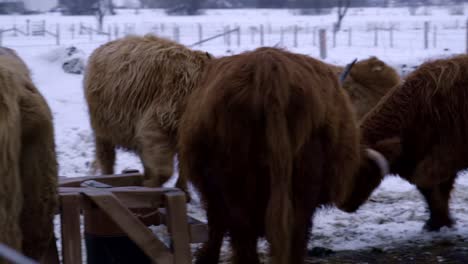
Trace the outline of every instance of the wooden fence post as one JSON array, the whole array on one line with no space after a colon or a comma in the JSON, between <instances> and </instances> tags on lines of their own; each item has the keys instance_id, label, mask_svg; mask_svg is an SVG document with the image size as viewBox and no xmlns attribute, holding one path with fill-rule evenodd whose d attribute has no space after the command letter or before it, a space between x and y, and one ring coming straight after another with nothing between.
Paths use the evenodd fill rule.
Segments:
<instances>
[{"instance_id":1,"label":"wooden fence post","mask_svg":"<svg viewBox=\"0 0 468 264\"><path fill-rule=\"evenodd\" d=\"M72 24L70 28L71 34L71 38L74 39L75 35L75 24Z\"/></svg>"},{"instance_id":2,"label":"wooden fence post","mask_svg":"<svg viewBox=\"0 0 468 264\"><path fill-rule=\"evenodd\" d=\"M29 36L30 34L30 21L28 18L26 21L26 35Z\"/></svg>"},{"instance_id":3,"label":"wooden fence post","mask_svg":"<svg viewBox=\"0 0 468 264\"><path fill-rule=\"evenodd\" d=\"M434 26L433 29L433 48L436 48L437 46L437 26Z\"/></svg>"},{"instance_id":4,"label":"wooden fence post","mask_svg":"<svg viewBox=\"0 0 468 264\"><path fill-rule=\"evenodd\" d=\"M326 30L324 29L320 29L319 33L320 51L320 55L321 59L325 59L327 56L326 38Z\"/></svg>"},{"instance_id":5,"label":"wooden fence post","mask_svg":"<svg viewBox=\"0 0 468 264\"><path fill-rule=\"evenodd\" d=\"M466 22L466 53L468 53L468 19Z\"/></svg>"},{"instance_id":6,"label":"wooden fence post","mask_svg":"<svg viewBox=\"0 0 468 264\"><path fill-rule=\"evenodd\" d=\"M56 25L56 45L58 45L59 47L60 43L60 36L61 38L60 29L60 25L58 22Z\"/></svg>"},{"instance_id":7,"label":"wooden fence post","mask_svg":"<svg viewBox=\"0 0 468 264\"><path fill-rule=\"evenodd\" d=\"M264 46L264 26L262 23L260 26L260 46Z\"/></svg>"},{"instance_id":8,"label":"wooden fence post","mask_svg":"<svg viewBox=\"0 0 468 264\"><path fill-rule=\"evenodd\" d=\"M393 25L392 25L389 30L390 46L392 49L394 46L394 34Z\"/></svg>"},{"instance_id":9,"label":"wooden fence post","mask_svg":"<svg viewBox=\"0 0 468 264\"><path fill-rule=\"evenodd\" d=\"M88 35L89 33L89 37L90 43L93 39L93 33L91 25L88 29L87 27Z\"/></svg>"},{"instance_id":10,"label":"wooden fence post","mask_svg":"<svg viewBox=\"0 0 468 264\"><path fill-rule=\"evenodd\" d=\"M374 29L374 46L377 47L378 45L378 29L377 25Z\"/></svg>"},{"instance_id":11,"label":"wooden fence post","mask_svg":"<svg viewBox=\"0 0 468 264\"><path fill-rule=\"evenodd\" d=\"M178 25L175 25L173 28L173 37L175 42L180 42L180 29Z\"/></svg>"},{"instance_id":12,"label":"wooden fence post","mask_svg":"<svg viewBox=\"0 0 468 264\"><path fill-rule=\"evenodd\" d=\"M237 26L237 46L240 47L241 45L241 27L239 26Z\"/></svg>"},{"instance_id":13,"label":"wooden fence post","mask_svg":"<svg viewBox=\"0 0 468 264\"><path fill-rule=\"evenodd\" d=\"M203 28L201 24L202 23L198 23L197 25L198 31L198 41L201 42L203 39ZM201 47L202 43L200 43L200 45Z\"/></svg>"},{"instance_id":14,"label":"wooden fence post","mask_svg":"<svg viewBox=\"0 0 468 264\"><path fill-rule=\"evenodd\" d=\"M226 36L226 42L229 48L231 45L231 34L230 30L231 30L230 26L228 25L225 30L226 33L225 38Z\"/></svg>"},{"instance_id":15,"label":"wooden fence post","mask_svg":"<svg viewBox=\"0 0 468 264\"><path fill-rule=\"evenodd\" d=\"M118 24L114 24L114 36L115 38L119 38L119 28Z\"/></svg>"},{"instance_id":16,"label":"wooden fence post","mask_svg":"<svg viewBox=\"0 0 468 264\"><path fill-rule=\"evenodd\" d=\"M255 33L257 30L257 28L253 27L250 28L251 32L251 44L254 44L255 38Z\"/></svg>"},{"instance_id":17,"label":"wooden fence post","mask_svg":"<svg viewBox=\"0 0 468 264\"><path fill-rule=\"evenodd\" d=\"M351 47L352 45L352 30L351 26L348 30L348 46Z\"/></svg>"},{"instance_id":18,"label":"wooden fence post","mask_svg":"<svg viewBox=\"0 0 468 264\"><path fill-rule=\"evenodd\" d=\"M332 39L332 43L334 49L336 46L336 37L338 32L337 28L337 24L335 22L333 25L332 34L333 32Z\"/></svg>"},{"instance_id":19,"label":"wooden fence post","mask_svg":"<svg viewBox=\"0 0 468 264\"><path fill-rule=\"evenodd\" d=\"M428 49L429 47L429 22L427 21L425 22L424 23L424 49Z\"/></svg>"},{"instance_id":20,"label":"wooden fence post","mask_svg":"<svg viewBox=\"0 0 468 264\"><path fill-rule=\"evenodd\" d=\"M296 24L294 27L294 47L296 47L297 49L298 45L298 36L299 28Z\"/></svg>"},{"instance_id":21,"label":"wooden fence post","mask_svg":"<svg viewBox=\"0 0 468 264\"><path fill-rule=\"evenodd\" d=\"M314 26L312 33L312 44L313 46L317 46L316 36L317 30L316 26L315 28Z\"/></svg>"},{"instance_id":22,"label":"wooden fence post","mask_svg":"<svg viewBox=\"0 0 468 264\"><path fill-rule=\"evenodd\" d=\"M281 25L280 30L280 42L282 46L284 43L284 29Z\"/></svg>"}]
</instances>

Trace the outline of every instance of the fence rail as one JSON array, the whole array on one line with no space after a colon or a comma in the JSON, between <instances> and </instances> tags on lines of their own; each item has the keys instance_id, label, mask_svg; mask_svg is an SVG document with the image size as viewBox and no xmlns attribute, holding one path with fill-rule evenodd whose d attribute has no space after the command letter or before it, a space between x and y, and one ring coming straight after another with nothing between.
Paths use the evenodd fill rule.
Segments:
<instances>
[{"instance_id":1,"label":"fence rail","mask_svg":"<svg viewBox=\"0 0 468 264\"><path fill-rule=\"evenodd\" d=\"M465 24L460 22L440 23L423 21L415 22L365 22L342 28L339 32L332 29L332 24L328 23L312 26L307 23L287 24L273 24L269 23L257 24L248 22L241 25L215 25L211 23L154 23L148 22L119 24L115 23L104 24L103 29L99 30L91 24L80 23L68 24L49 24L45 21L28 21L24 23L18 23L8 27L0 28L0 45L19 47L23 43L28 46L39 45L72 45L78 43L103 43L107 41L131 34L140 34L153 33L190 46L212 45L229 47L234 44L239 47L272 46L277 45L296 48L315 47L323 59L327 56L327 50L342 47L399 49L403 48L416 49L452 49L456 43L462 43L463 48L460 52L468 51L468 20Z\"/></svg>"}]
</instances>

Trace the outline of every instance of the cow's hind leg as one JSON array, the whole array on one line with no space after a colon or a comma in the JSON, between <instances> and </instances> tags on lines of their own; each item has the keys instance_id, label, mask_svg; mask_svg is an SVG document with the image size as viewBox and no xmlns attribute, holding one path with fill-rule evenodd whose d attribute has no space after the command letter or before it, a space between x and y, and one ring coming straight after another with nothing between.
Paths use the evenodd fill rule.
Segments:
<instances>
[{"instance_id":1,"label":"cow's hind leg","mask_svg":"<svg viewBox=\"0 0 468 264\"><path fill-rule=\"evenodd\" d=\"M231 244L233 251L233 263L238 264L249 263L256 264L260 264L257 251L257 238L258 236L256 228L249 227L249 225L241 226L243 225L236 225L229 229L231 240Z\"/></svg>"},{"instance_id":2,"label":"cow's hind leg","mask_svg":"<svg viewBox=\"0 0 468 264\"><path fill-rule=\"evenodd\" d=\"M145 169L145 185L149 187L159 187L171 177L173 172L173 158L175 154L175 148L171 138L165 130L161 128L159 124L153 120L149 119L146 119L141 122L137 132L137 138L139 145L139 153Z\"/></svg>"},{"instance_id":3,"label":"cow's hind leg","mask_svg":"<svg viewBox=\"0 0 468 264\"><path fill-rule=\"evenodd\" d=\"M220 252L223 240L224 235L226 231L226 222L224 217L225 213L221 208L219 202L219 198L215 197L215 200L209 199L207 205L207 216L209 231L209 238L196 253L196 264L217 264L219 261Z\"/></svg>"},{"instance_id":4,"label":"cow's hind leg","mask_svg":"<svg viewBox=\"0 0 468 264\"><path fill-rule=\"evenodd\" d=\"M308 209L304 208L299 210L296 209L294 213L294 220L292 236L291 241L291 259L289 263L304 263L304 259L307 251L307 243L309 238L310 230L312 223L313 209Z\"/></svg>"},{"instance_id":5,"label":"cow's hind leg","mask_svg":"<svg viewBox=\"0 0 468 264\"><path fill-rule=\"evenodd\" d=\"M114 172L114 166L116 155L115 151L115 147L110 141L97 137L95 138L96 154L96 160L97 164L100 169L102 174L113 174Z\"/></svg>"},{"instance_id":6,"label":"cow's hind leg","mask_svg":"<svg viewBox=\"0 0 468 264\"><path fill-rule=\"evenodd\" d=\"M422 187L418 187L419 191L423 194L428 205L430 213L430 218L426 223L424 227L426 230L433 231L438 231L440 228L445 226L450 227L453 225L453 221L450 216L449 207L449 202L451 190L453 189L453 184L455 179L455 175L446 181L437 185L433 187L426 188Z\"/></svg>"}]
</instances>

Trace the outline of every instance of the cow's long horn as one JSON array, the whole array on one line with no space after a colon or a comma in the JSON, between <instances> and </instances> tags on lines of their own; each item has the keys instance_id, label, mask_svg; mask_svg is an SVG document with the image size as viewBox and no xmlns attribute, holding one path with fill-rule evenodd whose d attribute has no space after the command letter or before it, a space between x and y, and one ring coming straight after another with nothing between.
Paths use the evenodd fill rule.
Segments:
<instances>
[{"instance_id":1,"label":"cow's long horn","mask_svg":"<svg viewBox=\"0 0 468 264\"><path fill-rule=\"evenodd\" d=\"M368 158L369 158L375 162L379 168L381 172L382 176L384 176L390 173L389 166L389 164L386 158L380 153L372 149L368 148L365 150Z\"/></svg>"},{"instance_id":2,"label":"cow's long horn","mask_svg":"<svg viewBox=\"0 0 468 264\"><path fill-rule=\"evenodd\" d=\"M348 64L340 75L339 80L341 84L343 83L349 74L354 64L356 63L357 59L356 57L352 62Z\"/></svg>"}]
</instances>

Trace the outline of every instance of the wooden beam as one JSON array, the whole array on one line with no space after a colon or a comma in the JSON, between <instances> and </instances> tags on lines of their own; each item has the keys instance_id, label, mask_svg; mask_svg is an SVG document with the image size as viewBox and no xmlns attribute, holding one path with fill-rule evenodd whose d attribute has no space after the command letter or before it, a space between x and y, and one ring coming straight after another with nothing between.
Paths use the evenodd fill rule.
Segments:
<instances>
[{"instance_id":1,"label":"wooden beam","mask_svg":"<svg viewBox=\"0 0 468 264\"><path fill-rule=\"evenodd\" d=\"M82 263L81 246L80 219L80 197L76 194L64 194L60 195L61 207L61 218L62 244L62 248L63 264L69 264Z\"/></svg>"},{"instance_id":2,"label":"wooden beam","mask_svg":"<svg viewBox=\"0 0 468 264\"><path fill-rule=\"evenodd\" d=\"M121 187L98 189L100 188L78 187L59 187L59 194L78 194L85 191L94 190L104 190L113 193L120 201L124 205L128 208L158 208L164 206L164 193L179 190L175 188L154 188L134 186L128 187Z\"/></svg>"},{"instance_id":3,"label":"wooden beam","mask_svg":"<svg viewBox=\"0 0 468 264\"><path fill-rule=\"evenodd\" d=\"M207 224L189 216L187 216L188 220L190 236L190 243L203 243L207 241L208 239L208 228ZM167 225L167 210L164 208L160 208L159 211L161 215L161 223Z\"/></svg>"},{"instance_id":4,"label":"wooden beam","mask_svg":"<svg viewBox=\"0 0 468 264\"><path fill-rule=\"evenodd\" d=\"M190 240L189 235L189 226L187 220L186 200L184 192L179 191L175 191L173 192L169 192L165 194L166 200L166 206L168 214L167 217L167 221L171 224L167 225L168 229L171 236L174 255L175 264L190 264L191 262Z\"/></svg>"},{"instance_id":5,"label":"wooden beam","mask_svg":"<svg viewBox=\"0 0 468 264\"><path fill-rule=\"evenodd\" d=\"M102 190L86 190L81 193L90 199L102 210L127 234L129 238L133 240L151 260L159 264L173 264L173 256L169 249L159 240L156 237L139 219L134 216L131 211L118 201L117 197L110 192Z\"/></svg>"},{"instance_id":6,"label":"wooden beam","mask_svg":"<svg viewBox=\"0 0 468 264\"><path fill-rule=\"evenodd\" d=\"M140 173L128 173L130 174L107 175L96 176L74 177L59 177L59 187L80 187L81 183L85 181L92 180L98 181L107 184L114 186L141 186L143 182L143 175Z\"/></svg>"}]
</instances>

